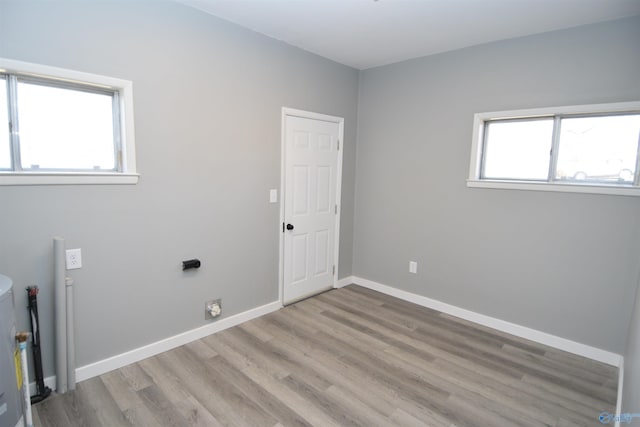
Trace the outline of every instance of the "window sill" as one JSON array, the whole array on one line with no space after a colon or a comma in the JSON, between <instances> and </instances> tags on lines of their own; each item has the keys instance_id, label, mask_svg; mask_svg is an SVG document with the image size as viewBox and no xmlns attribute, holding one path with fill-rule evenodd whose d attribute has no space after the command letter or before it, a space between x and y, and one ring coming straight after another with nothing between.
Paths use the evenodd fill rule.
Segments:
<instances>
[{"instance_id":1,"label":"window sill","mask_svg":"<svg viewBox=\"0 0 640 427\"><path fill-rule=\"evenodd\" d=\"M513 190L524 190L539 191L562 192L612 195L625 196L640 196L640 187L624 186L618 186L602 184L572 184L558 183L538 182L516 181L480 180L470 178L467 182L467 187L474 188L502 189Z\"/></svg>"},{"instance_id":2,"label":"window sill","mask_svg":"<svg viewBox=\"0 0 640 427\"><path fill-rule=\"evenodd\" d=\"M0 186L42 185L130 185L137 184L140 175L133 173L33 173L25 172L21 173L11 172L0 173Z\"/></svg>"}]
</instances>

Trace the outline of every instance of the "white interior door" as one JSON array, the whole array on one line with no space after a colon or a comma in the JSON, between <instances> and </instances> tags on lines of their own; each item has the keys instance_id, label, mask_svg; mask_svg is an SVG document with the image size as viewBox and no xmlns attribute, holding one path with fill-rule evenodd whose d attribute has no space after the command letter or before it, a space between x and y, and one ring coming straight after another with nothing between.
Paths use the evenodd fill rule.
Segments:
<instances>
[{"instance_id":1,"label":"white interior door","mask_svg":"<svg viewBox=\"0 0 640 427\"><path fill-rule=\"evenodd\" d=\"M337 238L338 212L337 199L339 192L339 139L342 127L340 122L284 114L284 186L283 201L284 205L283 226L283 303L287 304L326 290L333 287L337 260Z\"/></svg>"}]
</instances>

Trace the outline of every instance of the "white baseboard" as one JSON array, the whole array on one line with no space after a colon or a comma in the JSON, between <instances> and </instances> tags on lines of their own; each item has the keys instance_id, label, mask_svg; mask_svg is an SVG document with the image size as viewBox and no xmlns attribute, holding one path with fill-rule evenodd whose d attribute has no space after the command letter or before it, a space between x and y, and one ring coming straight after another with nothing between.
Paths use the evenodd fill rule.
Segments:
<instances>
[{"instance_id":1,"label":"white baseboard","mask_svg":"<svg viewBox=\"0 0 640 427\"><path fill-rule=\"evenodd\" d=\"M354 283L354 276L348 276L344 278L338 280L334 288L338 289Z\"/></svg>"},{"instance_id":2,"label":"white baseboard","mask_svg":"<svg viewBox=\"0 0 640 427\"><path fill-rule=\"evenodd\" d=\"M578 355L617 367L621 366L623 358L621 355L553 335L523 326L512 323L478 313L420 295L412 293L356 276L350 276L350 282L376 291L457 317L485 326L542 344Z\"/></svg>"},{"instance_id":3,"label":"white baseboard","mask_svg":"<svg viewBox=\"0 0 640 427\"><path fill-rule=\"evenodd\" d=\"M276 301L220 320L179 334L121 354L87 365L80 367L76 369L76 380L79 382L125 366L180 346L193 341L275 311L279 310L282 306L281 301ZM48 377L53 379L53 385L52 389L55 389L55 377Z\"/></svg>"}]
</instances>

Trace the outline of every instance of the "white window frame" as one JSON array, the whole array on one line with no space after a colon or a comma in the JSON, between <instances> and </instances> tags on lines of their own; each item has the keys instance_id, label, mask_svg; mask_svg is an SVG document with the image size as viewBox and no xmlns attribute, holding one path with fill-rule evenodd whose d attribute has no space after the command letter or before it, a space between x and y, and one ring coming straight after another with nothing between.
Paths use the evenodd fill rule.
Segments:
<instances>
[{"instance_id":1,"label":"white window frame","mask_svg":"<svg viewBox=\"0 0 640 427\"><path fill-rule=\"evenodd\" d=\"M46 171L0 171L0 185L63 185L74 184L78 185L87 184L137 184L140 175L137 173L133 105L133 86L131 81L93 74L32 63L24 62L0 57L0 73L14 74L81 85L89 85L116 91L118 95L120 118L120 147L122 152L121 171L102 172L81 171L77 172L65 171L56 172Z\"/></svg>"},{"instance_id":2,"label":"white window frame","mask_svg":"<svg viewBox=\"0 0 640 427\"><path fill-rule=\"evenodd\" d=\"M472 143L469 172L467 187L478 188L522 190L582 193L630 196L640 196L640 188L637 184L633 185L605 184L585 182L565 183L554 181L531 181L486 179L481 177L481 165L484 148L484 135L485 123L490 120L507 119L521 119L559 115L570 115L631 112L640 112L640 102L623 102L621 103L598 104L541 108L480 113L474 114ZM636 175L640 174L640 168L638 168Z\"/></svg>"}]
</instances>

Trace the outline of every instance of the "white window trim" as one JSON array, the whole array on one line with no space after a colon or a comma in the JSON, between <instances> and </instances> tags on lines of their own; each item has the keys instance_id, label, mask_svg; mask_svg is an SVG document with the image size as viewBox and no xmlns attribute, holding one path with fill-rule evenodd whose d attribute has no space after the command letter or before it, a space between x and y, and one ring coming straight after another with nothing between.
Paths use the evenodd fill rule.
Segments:
<instances>
[{"instance_id":1,"label":"white window trim","mask_svg":"<svg viewBox=\"0 0 640 427\"><path fill-rule=\"evenodd\" d=\"M93 85L119 91L122 140L122 172L99 172L31 172L16 171L0 172L0 185L69 185L100 184L137 184L140 175L137 171L136 166L134 118L133 109L133 85L131 81L88 73L9 59L0 57L0 71L66 81L76 83Z\"/></svg>"},{"instance_id":2,"label":"white window trim","mask_svg":"<svg viewBox=\"0 0 640 427\"><path fill-rule=\"evenodd\" d=\"M484 122L491 119L514 118L523 118L535 116L548 116L560 114L574 114L609 113L640 110L640 102L623 102L619 103L597 104L543 108L479 113L474 114L472 143L469 172L469 176L467 180L467 187L476 188L545 191L616 195L625 196L640 196L640 186L621 186L601 184L579 183L574 184L550 182L538 182L511 180L502 180L480 179L480 171L483 151L484 127Z\"/></svg>"}]
</instances>

